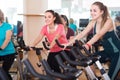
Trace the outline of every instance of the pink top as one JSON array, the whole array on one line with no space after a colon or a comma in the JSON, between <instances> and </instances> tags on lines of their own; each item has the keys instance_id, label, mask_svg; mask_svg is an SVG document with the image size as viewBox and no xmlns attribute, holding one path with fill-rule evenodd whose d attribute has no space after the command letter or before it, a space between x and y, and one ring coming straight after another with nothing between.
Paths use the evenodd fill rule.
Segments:
<instances>
[{"instance_id":1,"label":"pink top","mask_svg":"<svg viewBox=\"0 0 120 80\"><path fill-rule=\"evenodd\" d=\"M64 26L62 24L58 24L56 28L56 31L52 33L49 33L49 31L47 27L49 27L47 25L43 26L43 28L41 30L41 34L42 34L47 37L47 38L50 44L56 36L58 33L60 37L59 36L58 40L60 43L61 44L67 43L68 42L66 36ZM50 50L50 52L57 52L62 50L62 48L60 48L56 43Z\"/></svg>"}]
</instances>

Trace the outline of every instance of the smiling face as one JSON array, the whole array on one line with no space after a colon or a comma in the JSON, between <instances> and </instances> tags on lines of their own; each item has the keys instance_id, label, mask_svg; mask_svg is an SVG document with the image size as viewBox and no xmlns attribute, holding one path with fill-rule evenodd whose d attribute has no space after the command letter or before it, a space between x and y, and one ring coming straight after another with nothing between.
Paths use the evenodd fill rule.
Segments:
<instances>
[{"instance_id":1,"label":"smiling face","mask_svg":"<svg viewBox=\"0 0 120 80\"><path fill-rule=\"evenodd\" d=\"M92 5L90 11L91 16L93 20L97 20L98 18L102 17L103 11L101 10L100 9L97 5Z\"/></svg>"},{"instance_id":2,"label":"smiling face","mask_svg":"<svg viewBox=\"0 0 120 80\"><path fill-rule=\"evenodd\" d=\"M55 17L54 16L51 12L46 12L45 15L45 19L46 25L50 25L54 24Z\"/></svg>"}]
</instances>

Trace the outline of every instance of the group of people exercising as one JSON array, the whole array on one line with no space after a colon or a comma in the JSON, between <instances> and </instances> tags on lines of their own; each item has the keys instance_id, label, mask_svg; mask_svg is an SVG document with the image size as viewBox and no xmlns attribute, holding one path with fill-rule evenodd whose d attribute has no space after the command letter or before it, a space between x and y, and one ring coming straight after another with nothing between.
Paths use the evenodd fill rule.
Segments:
<instances>
[{"instance_id":1,"label":"group of people exercising","mask_svg":"<svg viewBox=\"0 0 120 80\"><path fill-rule=\"evenodd\" d=\"M42 41L43 38L46 37L49 43L49 45L50 51L48 56L47 61L51 68L52 69L56 72L61 72L61 71L57 62L55 58L56 55L60 54L62 50L65 50L68 54L69 52L70 51L65 49L66 47L74 44L75 40L79 40L86 36L93 28L94 32L93 37L84 44L81 46L84 46L88 51L97 41L101 41L104 50L93 53L101 56L100 62L105 62L106 58L108 58L110 59L110 63L109 70L108 74L111 79L111 80L115 80L116 76L118 73L120 69L120 64L119 66L120 60L120 41L116 35L114 29L120 27L120 17L116 17L115 20L115 27L113 21L114 20L112 20L108 11L107 6L100 2L94 2L91 6L90 10L91 18L92 18L91 20L84 30L77 35L74 35L74 32L68 27L68 23L69 24L66 16L64 15L60 15L56 12L52 10L46 10L45 13L45 23L46 23L42 28L37 37L32 44L28 45L31 47L35 47L38 43ZM11 80L13 80L12 79L9 73L9 70L14 61L15 55L15 51L14 46L11 39L12 33L12 28L10 24L4 22L4 15L2 11L0 9L0 35L1 33L0 40L0 60L4 61L2 67ZM56 39L59 40L60 44L64 45L64 49L60 48L56 43L55 41ZM72 55L71 58L72 60Z\"/></svg>"}]
</instances>

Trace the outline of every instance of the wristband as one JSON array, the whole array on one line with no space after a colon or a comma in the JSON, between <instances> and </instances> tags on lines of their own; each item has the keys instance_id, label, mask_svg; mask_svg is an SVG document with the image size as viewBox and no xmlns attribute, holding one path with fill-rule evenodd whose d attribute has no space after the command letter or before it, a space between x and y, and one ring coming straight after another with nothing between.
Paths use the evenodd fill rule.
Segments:
<instances>
[{"instance_id":1,"label":"wristband","mask_svg":"<svg viewBox=\"0 0 120 80\"><path fill-rule=\"evenodd\" d=\"M91 47L91 45L87 43L86 44L90 49Z\"/></svg>"}]
</instances>

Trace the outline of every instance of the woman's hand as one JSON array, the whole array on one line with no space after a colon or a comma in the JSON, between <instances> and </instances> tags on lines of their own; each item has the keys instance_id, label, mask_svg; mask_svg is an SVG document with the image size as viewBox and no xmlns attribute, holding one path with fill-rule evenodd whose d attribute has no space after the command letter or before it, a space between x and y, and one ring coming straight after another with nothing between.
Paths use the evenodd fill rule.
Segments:
<instances>
[{"instance_id":1,"label":"woman's hand","mask_svg":"<svg viewBox=\"0 0 120 80\"><path fill-rule=\"evenodd\" d=\"M86 44L82 45L88 50L89 50L89 48Z\"/></svg>"},{"instance_id":2,"label":"woman's hand","mask_svg":"<svg viewBox=\"0 0 120 80\"><path fill-rule=\"evenodd\" d=\"M83 45L88 51L91 47L91 45L87 43Z\"/></svg>"},{"instance_id":3,"label":"woman's hand","mask_svg":"<svg viewBox=\"0 0 120 80\"><path fill-rule=\"evenodd\" d=\"M33 48L31 48L35 46L28 46L31 52L32 50L33 52Z\"/></svg>"},{"instance_id":4,"label":"woman's hand","mask_svg":"<svg viewBox=\"0 0 120 80\"><path fill-rule=\"evenodd\" d=\"M69 44L61 44L64 46L63 50L65 50L68 45Z\"/></svg>"}]
</instances>

